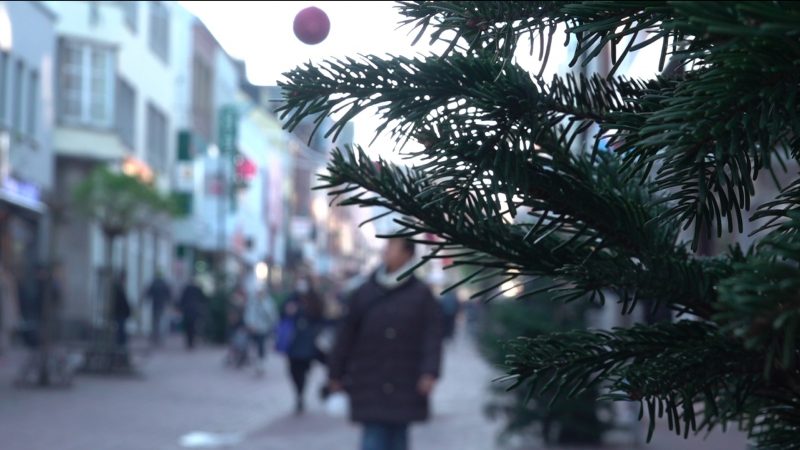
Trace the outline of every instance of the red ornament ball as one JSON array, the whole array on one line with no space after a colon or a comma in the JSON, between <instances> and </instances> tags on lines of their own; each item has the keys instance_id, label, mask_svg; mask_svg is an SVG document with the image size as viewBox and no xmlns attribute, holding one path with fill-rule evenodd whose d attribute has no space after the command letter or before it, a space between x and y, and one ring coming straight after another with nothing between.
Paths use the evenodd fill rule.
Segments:
<instances>
[{"instance_id":1,"label":"red ornament ball","mask_svg":"<svg viewBox=\"0 0 800 450\"><path fill-rule=\"evenodd\" d=\"M300 11L295 17L293 24L293 30L298 39L304 43L310 45L314 45L320 43L328 36L330 29L330 21L326 13L318 7L309 7Z\"/></svg>"}]
</instances>

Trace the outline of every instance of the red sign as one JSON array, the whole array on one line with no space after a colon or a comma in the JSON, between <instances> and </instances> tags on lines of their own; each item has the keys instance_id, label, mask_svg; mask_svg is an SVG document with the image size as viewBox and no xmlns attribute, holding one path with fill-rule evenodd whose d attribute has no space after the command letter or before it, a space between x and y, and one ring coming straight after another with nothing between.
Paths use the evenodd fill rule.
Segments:
<instances>
[{"instance_id":1,"label":"red sign","mask_svg":"<svg viewBox=\"0 0 800 450\"><path fill-rule=\"evenodd\" d=\"M243 180L247 181L252 179L256 174L258 169L255 163L251 160L245 157L246 156L239 155L236 161L236 165L235 169L237 177Z\"/></svg>"}]
</instances>

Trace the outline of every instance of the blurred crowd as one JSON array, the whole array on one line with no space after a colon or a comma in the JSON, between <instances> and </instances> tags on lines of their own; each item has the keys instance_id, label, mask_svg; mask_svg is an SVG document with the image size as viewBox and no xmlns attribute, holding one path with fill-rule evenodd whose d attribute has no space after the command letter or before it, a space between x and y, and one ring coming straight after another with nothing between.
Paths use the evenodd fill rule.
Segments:
<instances>
[{"instance_id":1,"label":"blurred crowd","mask_svg":"<svg viewBox=\"0 0 800 450\"><path fill-rule=\"evenodd\" d=\"M351 418L364 426L363 445L364 450L408 448L408 425L428 418L428 399L439 378L443 344L454 336L461 303L454 291L436 296L442 286L429 286L411 272L416 263L414 243L403 239L388 240L380 265L369 273L349 273L340 279L322 278L303 266L294 275L288 290L272 287L253 270L243 270L224 294L205 290L203 276L194 276L183 286L176 286L159 270L143 294L146 301L133 303L126 296L124 272L114 274L110 283L105 328L115 350L126 354L133 341L129 336L130 322L135 315L144 313L132 309L131 304L147 305L145 311L150 314L149 349L158 350L166 336L180 333L186 350L191 351L210 339L207 330L215 315L224 314L225 365L233 369L252 370L256 376L264 376L268 354L285 357L287 381L295 393L294 414L303 414L306 408L309 373L316 364L328 372L328 381L312 390L330 406L344 401ZM20 279L0 272L0 285L3 349L13 340L20 341L34 356L60 334L55 332L60 292L59 270L38 266ZM214 308L214 301L223 303L223 308Z\"/></svg>"}]
</instances>

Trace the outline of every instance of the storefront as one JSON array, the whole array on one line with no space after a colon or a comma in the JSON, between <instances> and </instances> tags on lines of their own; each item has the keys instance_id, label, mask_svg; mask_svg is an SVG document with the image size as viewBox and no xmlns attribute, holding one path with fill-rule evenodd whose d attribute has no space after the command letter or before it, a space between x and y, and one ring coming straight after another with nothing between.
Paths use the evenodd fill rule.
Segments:
<instances>
[{"instance_id":1,"label":"storefront","mask_svg":"<svg viewBox=\"0 0 800 450\"><path fill-rule=\"evenodd\" d=\"M0 259L4 267L16 276L20 276L37 263L42 261L45 231L45 217L46 207L41 201L39 189L34 185L20 181L12 177L6 177L0 181Z\"/></svg>"},{"instance_id":2,"label":"storefront","mask_svg":"<svg viewBox=\"0 0 800 450\"><path fill-rule=\"evenodd\" d=\"M41 262L45 224L45 208L39 198L39 190L34 186L20 182L10 177L0 178L0 271L4 282L14 280L13 284L3 284L3 288L15 289L19 282L32 274L36 264ZM0 334L2 334L0 345L7 346L9 333L17 327L20 313L26 310L32 304L30 299L25 296L18 296L16 292L10 293L0 289ZM5 303L13 298L23 304Z\"/></svg>"}]
</instances>

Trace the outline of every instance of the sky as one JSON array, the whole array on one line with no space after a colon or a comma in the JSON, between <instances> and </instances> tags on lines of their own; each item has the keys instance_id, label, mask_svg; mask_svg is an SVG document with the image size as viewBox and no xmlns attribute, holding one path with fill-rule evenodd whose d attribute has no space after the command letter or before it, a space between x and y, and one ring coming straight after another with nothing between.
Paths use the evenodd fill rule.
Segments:
<instances>
[{"instance_id":1,"label":"sky","mask_svg":"<svg viewBox=\"0 0 800 450\"><path fill-rule=\"evenodd\" d=\"M318 61L330 57L353 56L360 54L394 55L411 55L428 52L430 48L426 42L420 42L416 48L411 46L414 34L409 35L410 28L397 29L400 16L396 11L394 2L301 2L181 1L181 5L201 19L227 52L235 58L246 60L248 80L257 85L274 85L284 72L309 61ZM318 6L326 12L331 22L330 32L326 40L316 45L306 45L295 37L292 29L294 17L299 11L309 6ZM379 123L373 115L368 114L355 118L356 142L365 146L371 141L376 127ZM393 160L391 153L392 141L387 138L377 140L372 152Z\"/></svg>"},{"instance_id":2,"label":"sky","mask_svg":"<svg viewBox=\"0 0 800 450\"><path fill-rule=\"evenodd\" d=\"M301 2L181 1L182 5L201 19L229 54L247 62L249 80L255 84L274 84L283 73L309 60L318 61L326 57L353 55L360 53L387 54L412 54L417 50L410 45L413 37L407 35L409 29L395 30L398 21L401 17L396 11L394 2ZM331 22L331 30L326 40L316 45L307 45L299 41L293 34L292 26L295 14L307 6L318 6L326 12ZM420 44L417 51L425 51L427 46Z\"/></svg>"}]
</instances>

